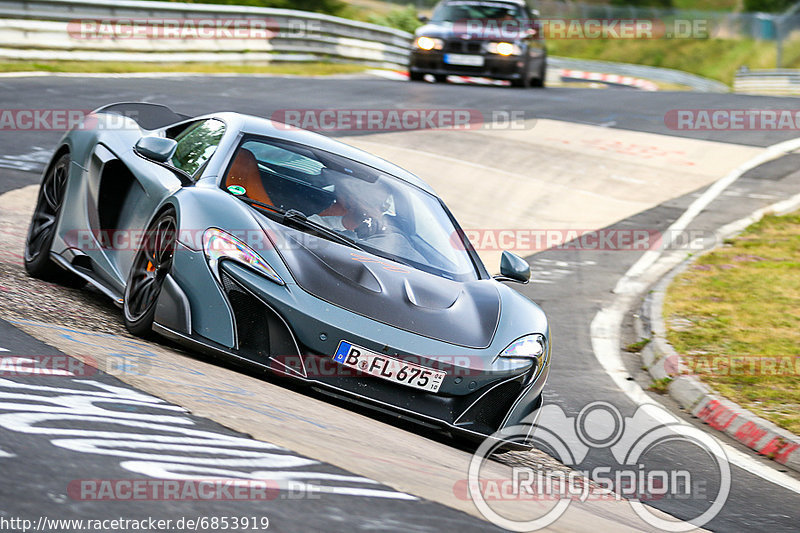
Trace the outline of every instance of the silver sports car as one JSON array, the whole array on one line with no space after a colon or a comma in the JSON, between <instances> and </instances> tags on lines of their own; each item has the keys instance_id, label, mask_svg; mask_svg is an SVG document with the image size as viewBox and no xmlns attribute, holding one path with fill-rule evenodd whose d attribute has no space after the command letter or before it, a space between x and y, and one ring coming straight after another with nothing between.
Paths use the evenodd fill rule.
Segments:
<instances>
[{"instance_id":1,"label":"silver sports car","mask_svg":"<svg viewBox=\"0 0 800 533\"><path fill-rule=\"evenodd\" d=\"M46 169L26 243L25 266L31 275L72 284L90 283L121 306L127 328L137 336L155 332L202 352L254 363L358 406L391 413L468 438L481 439L503 427L536 420L549 370L551 349L548 324L542 309L503 282L527 282L531 272L526 261L505 251L498 276L491 277L442 200L418 177L379 158L324 136L256 117L224 112L189 118L157 104L126 103L101 107L63 138Z\"/></svg>"}]
</instances>

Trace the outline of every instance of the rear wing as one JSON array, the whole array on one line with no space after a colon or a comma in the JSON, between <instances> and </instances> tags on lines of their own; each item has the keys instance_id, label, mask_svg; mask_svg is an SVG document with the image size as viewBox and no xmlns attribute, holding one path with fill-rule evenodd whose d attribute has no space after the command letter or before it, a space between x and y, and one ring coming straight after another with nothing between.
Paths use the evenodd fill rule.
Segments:
<instances>
[{"instance_id":1,"label":"rear wing","mask_svg":"<svg viewBox=\"0 0 800 533\"><path fill-rule=\"evenodd\" d=\"M97 109L93 113L107 113L125 116L135 121L142 129L149 130L156 130L191 118L193 117L175 112L165 105L140 102L121 102L107 105Z\"/></svg>"}]
</instances>

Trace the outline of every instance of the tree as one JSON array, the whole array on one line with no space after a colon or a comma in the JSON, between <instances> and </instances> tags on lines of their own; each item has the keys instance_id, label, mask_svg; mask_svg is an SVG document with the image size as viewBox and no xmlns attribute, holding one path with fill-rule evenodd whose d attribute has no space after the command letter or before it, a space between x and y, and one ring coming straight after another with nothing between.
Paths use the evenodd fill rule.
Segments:
<instances>
[{"instance_id":1,"label":"tree","mask_svg":"<svg viewBox=\"0 0 800 533\"><path fill-rule=\"evenodd\" d=\"M667 8L673 7L673 3L672 0L611 0L611 5L618 6L650 7Z\"/></svg>"},{"instance_id":2,"label":"tree","mask_svg":"<svg viewBox=\"0 0 800 533\"><path fill-rule=\"evenodd\" d=\"M752 12L782 12L786 10L794 4L797 0L744 0L743 5L745 11Z\"/></svg>"},{"instance_id":3,"label":"tree","mask_svg":"<svg viewBox=\"0 0 800 533\"><path fill-rule=\"evenodd\" d=\"M231 5L242 5L260 7L269 7L310 11L335 15L341 14L348 5L341 0L172 0L175 1L188 1L192 3L220 4Z\"/></svg>"}]
</instances>

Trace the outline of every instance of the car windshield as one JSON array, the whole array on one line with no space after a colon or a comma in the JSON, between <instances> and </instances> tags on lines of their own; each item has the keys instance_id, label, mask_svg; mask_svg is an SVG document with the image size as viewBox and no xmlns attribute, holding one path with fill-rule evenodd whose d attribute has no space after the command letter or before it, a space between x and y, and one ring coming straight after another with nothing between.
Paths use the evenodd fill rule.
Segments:
<instances>
[{"instance_id":1,"label":"car windshield","mask_svg":"<svg viewBox=\"0 0 800 533\"><path fill-rule=\"evenodd\" d=\"M240 146L222 184L232 194L255 201L267 207L254 206L281 220L276 214L297 211L307 221L337 233L360 248L385 258L396 261L445 278L466 281L480 278L470 255L457 237L462 233L438 199L434 196L405 181L349 159L307 146L273 139L248 138Z\"/></svg>"},{"instance_id":2,"label":"car windshield","mask_svg":"<svg viewBox=\"0 0 800 533\"><path fill-rule=\"evenodd\" d=\"M432 16L431 21L436 22L454 22L468 20L507 20L518 19L522 17L522 13L519 6L512 4L500 2L489 2L463 0L465 1L455 1L444 3L437 7Z\"/></svg>"}]
</instances>

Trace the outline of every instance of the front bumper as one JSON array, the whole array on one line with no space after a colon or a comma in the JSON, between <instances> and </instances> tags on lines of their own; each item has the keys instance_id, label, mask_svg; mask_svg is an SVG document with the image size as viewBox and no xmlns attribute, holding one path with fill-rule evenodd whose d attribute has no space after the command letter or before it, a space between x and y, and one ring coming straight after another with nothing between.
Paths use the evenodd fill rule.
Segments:
<instances>
[{"instance_id":1,"label":"front bumper","mask_svg":"<svg viewBox=\"0 0 800 533\"><path fill-rule=\"evenodd\" d=\"M388 411L424 424L479 439L506 426L534 421L541 406L541 395L549 373L550 362L549 351L539 364L528 360L509 360L496 357L496 352L456 347L439 341L432 341L373 321L314 298L295 286L282 287L266 282L248 270L231 263L223 264L223 289L240 332L236 354L269 367L274 373L302 381L316 389L380 411ZM432 393L361 373L335 363L332 356L341 339L373 351L446 372L446 376L438 392ZM280 296L290 291L305 302L289 301ZM255 327L259 335L245 337L244 323L250 331Z\"/></svg>"},{"instance_id":2,"label":"front bumper","mask_svg":"<svg viewBox=\"0 0 800 533\"><path fill-rule=\"evenodd\" d=\"M523 76L525 65L524 56L502 56L495 54L473 54L483 57L483 66L468 66L447 64L444 60L445 53L437 50L426 51L418 50L412 50L409 62L409 71L413 73L419 73L439 75L452 75L484 77L507 80L518 80Z\"/></svg>"}]
</instances>

